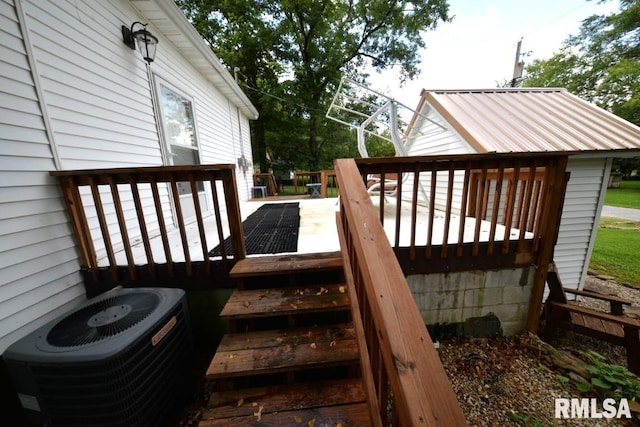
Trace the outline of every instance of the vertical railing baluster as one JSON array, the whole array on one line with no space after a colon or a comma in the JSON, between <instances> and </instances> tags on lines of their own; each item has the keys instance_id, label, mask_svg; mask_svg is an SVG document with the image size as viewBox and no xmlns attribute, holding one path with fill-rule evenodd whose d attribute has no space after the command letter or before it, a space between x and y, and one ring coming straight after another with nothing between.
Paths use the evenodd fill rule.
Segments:
<instances>
[{"instance_id":1,"label":"vertical railing baluster","mask_svg":"<svg viewBox=\"0 0 640 427\"><path fill-rule=\"evenodd\" d=\"M455 170L455 166L454 162L449 162L448 176L447 187L447 196L445 214L445 221L443 233L443 237L441 253L441 258L447 258L448 254L448 243L452 210L453 193Z\"/></svg>"},{"instance_id":2,"label":"vertical railing baluster","mask_svg":"<svg viewBox=\"0 0 640 427\"><path fill-rule=\"evenodd\" d=\"M180 196L178 191L176 177L172 176L170 179L170 186L173 198L175 209L175 215L181 240L181 243L185 260L185 265L187 276L192 278L193 273L189 249L188 246L188 239L186 233L184 217L181 205Z\"/></svg>"},{"instance_id":3,"label":"vertical railing baluster","mask_svg":"<svg viewBox=\"0 0 640 427\"><path fill-rule=\"evenodd\" d=\"M483 163L481 171L481 175L480 180L478 187L478 191L477 196L482 196L482 201L480 204L476 204L476 209L474 213L475 221L474 233L472 251L472 256L476 257L479 253L480 238L480 234L483 217L482 213L486 210L484 206L486 203L484 199L487 185L487 167L486 163Z\"/></svg>"},{"instance_id":4,"label":"vertical railing baluster","mask_svg":"<svg viewBox=\"0 0 640 427\"><path fill-rule=\"evenodd\" d=\"M193 198L196 217L196 221L198 228L200 240L201 248L202 249L204 266L206 274L209 274L211 270L208 252L205 229L203 220L202 211L200 204L198 185L193 173L191 173L189 182L190 182L191 193Z\"/></svg>"},{"instance_id":5,"label":"vertical railing baluster","mask_svg":"<svg viewBox=\"0 0 640 427\"><path fill-rule=\"evenodd\" d=\"M432 257L433 233L435 212L435 202L436 194L437 176L438 172L435 162L432 166L431 170L430 193L429 198L428 221L427 239L425 253L425 259L430 260Z\"/></svg>"},{"instance_id":6,"label":"vertical railing baluster","mask_svg":"<svg viewBox=\"0 0 640 427\"><path fill-rule=\"evenodd\" d=\"M122 207L122 204L116 182L113 175L112 175L107 178L113 202L120 233L127 261L129 276L130 281L136 281L137 275L134 257L132 251L126 221Z\"/></svg>"},{"instance_id":7,"label":"vertical railing baluster","mask_svg":"<svg viewBox=\"0 0 640 427\"><path fill-rule=\"evenodd\" d=\"M171 250L168 238L167 228L164 216L164 213L158 189L158 184L155 177L151 176L150 182L156 215L158 220L159 229L164 251L167 268L167 275L172 278L175 277L175 273Z\"/></svg>"},{"instance_id":8,"label":"vertical railing baluster","mask_svg":"<svg viewBox=\"0 0 640 427\"><path fill-rule=\"evenodd\" d=\"M417 162L414 167L414 177L412 191L411 219L411 232L409 246L409 256L411 261L414 261L416 258L416 229L417 215L418 197L418 193L420 173L420 166Z\"/></svg>"},{"instance_id":9,"label":"vertical railing baluster","mask_svg":"<svg viewBox=\"0 0 640 427\"><path fill-rule=\"evenodd\" d=\"M470 183L472 172L470 168L469 162L466 163L464 179L462 190L460 213L458 233L458 241L456 251L456 257L462 257L464 250L464 237L466 218L466 214L468 201L470 190L471 183Z\"/></svg>"},{"instance_id":10,"label":"vertical railing baluster","mask_svg":"<svg viewBox=\"0 0 640 427\"><path fill-rule=\"evenodd\" d=\"M109 230L100 194L99 187L92 176L89 179L92 196L94 203L100 227L101 234L103 239L111 273L112 279L114 282L118 280L117 264Z\"/></svg>"},{"instance_id":11,"label":"vertical railing baluster","mask_svg":"<svg viewBox=\"0 0 640 427\"><path fill-rule=\"evenodd\" d=\"M157 276L149 235L142 204L137 182L134 175L128 175L128 179L132 194L135 207L138 224L141 232L141 236L147 262L147 267L152 278L156 280Z\"/></svg>"},{"instance_id":12,"label":"vertical railing baluster","mask_svg":"<svg viewBox=\"0 0 640 427\"><path fill-rule=\"evenodd\" d=\"M216 181L212 179L210 182L211 188L211 192L214 208L214 213L218 239L221 257L223 260L227 260L228 256L224 242L225 240L223 227L222 223L220 205L219 198Z\"/></svg>"},{"instance_id":13,"label":"vertical railing baluster","mask_svg":"<svg viewBox=\"0 0 640 427\"><path fill-rule=\"evenodd\" d=\"M386 173L382 171L380 175L379 190L379 216L381 224L384 226L385 214L384 210L385 200L385 187Z\"/></svg>"},{"instance_id":14,"label":"vertical railing baluster","mask_svg":"<svg viewBox=\"0 0 640 427\"><path fill-rule=\"evenodd\" d=\"M396 182L396 198L395 221L395 239L394 249L396 250L396 254L398 253L400 246L401 220L402 195L403 173L401 169L398 169L396 172L397 181Z\"/></svg>"},{"instance_id":15,"label":"vertical railing baluster","mask_svg":"<svg viewBox=\"0 0 640 427\"><path fill-rule=\"evenodd\" d=\"M504 176L504 164L499 163L494 195L489 236L489 239L487 249L487 255L491 256L493 253L495 241L495 235L497 228L498 217L500 209L501 198L502 188Z\"/></svg>"}]
</instances>

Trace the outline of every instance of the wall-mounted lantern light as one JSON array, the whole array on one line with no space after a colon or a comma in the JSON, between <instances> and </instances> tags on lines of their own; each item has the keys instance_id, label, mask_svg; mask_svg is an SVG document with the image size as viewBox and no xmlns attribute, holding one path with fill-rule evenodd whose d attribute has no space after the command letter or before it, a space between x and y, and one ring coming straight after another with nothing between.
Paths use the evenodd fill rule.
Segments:
<instances>
[{"instance_id":1,"label":"wall-mounted lantern light","mask_svg":"<svg viewBox=\"0 0 640 427\"><path fill-rule=\"evenodd\" d=\"M158 43L158 38L145 29L148 24L146 24L136 21L129 28L123 25L122 28L123 42L132 49L135 49L135 42L137 39L138 48L144 60L148 63L153 62L156 54L156 47ZM134 31L136 24L142 26L142 29Z\"/></svg>"}]
</instances>

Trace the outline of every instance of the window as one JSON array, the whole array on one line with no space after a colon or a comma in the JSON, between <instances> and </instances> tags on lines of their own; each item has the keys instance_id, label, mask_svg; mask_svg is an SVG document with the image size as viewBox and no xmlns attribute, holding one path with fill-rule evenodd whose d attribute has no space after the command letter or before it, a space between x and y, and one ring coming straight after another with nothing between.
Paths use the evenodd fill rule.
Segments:
<instances>
[{"instance_id":1,"label":"window","mask_svg":"<svg viewBox=\"0 0 640 427\"><path fill-rule=\"evenodd\" d=\"M160 82L158 86L160 109L164 135L167 146L169 159L165 163L172 165L195 165L200 164L197 138L192 104L191 100L171 89ZM178 191L180 195L191 194L191 190L189 184L185 182L178 182ZM202 183L198 183L200 192L204 190Z\"/></svg>"}]
</instances>

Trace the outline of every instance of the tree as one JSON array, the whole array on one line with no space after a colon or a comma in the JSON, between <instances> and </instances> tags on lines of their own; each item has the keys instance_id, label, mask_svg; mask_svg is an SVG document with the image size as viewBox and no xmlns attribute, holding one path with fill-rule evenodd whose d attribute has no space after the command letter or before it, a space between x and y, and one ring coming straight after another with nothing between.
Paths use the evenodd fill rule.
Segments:
<instances>
[{"instance_id":1,"label":"tree","mask_svg":"<svg viewBox=\"0 0 640 427\"><path fill-rule=\"evenodd\" d=\"M573 93L596 104L633 123L640 125L640 2L636 0L620 0L618 11L607 16L597 15L592 16L583 21L578 35L569 37L563 44L560 50L548 60L537 60L527 67L527 73L522 86L565 87Z\"/></svg>"},{"instance_id":2,"label":"tree","mask_svg":"<svg viewBox=\"0 0 640 427\"><path fill-rule=\"evenodd\" d=\"M278 119L288 117L297 125L303 124L307 148L306 164L310 170L317 170L322 163L321 154L335 151L326 149L322 146L331 142L333 129L324 117L331 96L343 74L364 82L368 78L367 69L381 70L393 66L399 66L402 79L412 79L418 74L419 50L425 46L423 32L436 26L439 20L448 21L448 5L446 0L391 1L387 0L283 0L275 1L253 0L176 0L178 4L223 61L230 66L239 66L247 77L245 89L262 94L249 96L261 115L261 119L252 124L253 128L264 128L251 133L257 145L255 153L259 159L266 155L266 134L277 134L284 129ZM297 146L290 145L289 150L300 150Z\"/></svg>"}]
</instances>

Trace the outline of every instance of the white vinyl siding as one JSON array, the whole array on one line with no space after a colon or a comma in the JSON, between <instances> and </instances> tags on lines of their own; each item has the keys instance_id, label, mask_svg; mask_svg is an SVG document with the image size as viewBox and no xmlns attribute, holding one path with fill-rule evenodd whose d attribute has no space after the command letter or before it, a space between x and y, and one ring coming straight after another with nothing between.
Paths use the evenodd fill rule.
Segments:
<instances>
[{"instance_id":1,"label":"white vinyl siding","mask_svg":"<svg viewBox=\"0 0 640 427\"><path fill-rule=\"evenodd\" d=\"M63 169L99 168L154 165L162 164L151 100L149 94L150 88L144 63L138 55L122 43L119 26L130 23L133 15L122 7L116 7L110 2L92 2L56 0L47 2L33 1L24 2L25 13L47 107L61 159ZM92 43L85 43L89 32Z\"/></svg>"},{"instance_id":2,"label":"white vinyl siding","mask_svg":"<svg viewBox=\"0 0 640 427\"><path fill-rule=\"evenodd\" d=\"M584 273L587 269L590 261L590 246L592 239L595 239L595 229L596 222L599 218L599 201L603 187L603 180L608 174L608 168L606 159L602 158L594 159L570 159L566 170L571 173L566 193L558 239L555 249L554 258L559 270L560 276L564 286L570 288L582 288L583 284Z\"/></svg>"},{"instance_id":3,"label":"white vinyl siding","mask_svg":"<svg viewBox=\"0 0 640 427\"><path fill-rule=\"evenodd\" d=\"M84 299L84 290L79 272L79 262L60 191L56 181L48 176L48 171L56 169L22 37L14 2L0 1L0 250L0 353L15 340L50 320Z\"/></svg>"},{"instance_id":4,"label":"white vinyl siding","mask_svg":"<svg viewBox=\"0 0 640 427\"><path fill-rule=\"evenodd\" d=\"M428 119L420 118L416 125L418 130L412 134L407 142L408 154L417 156L451 154L469 154L475 152L472 148L445 120L436 110L426 105L421 113ZM441 172L437 174L435 208L442 211L446 210L448 181L448 172ZM454 176L454 190L452 200L452 214L459 214L461 201L462 187L464 180L464 172L456 172ZM419 195L420 203L424 203L425 194L429 198L431 183L431 173L422 173L420 180L422 190ZM412 182L414 176L408 176L408 182ZM409 188L402 191L410 192Z\"/></svg>"}]
</instances>

